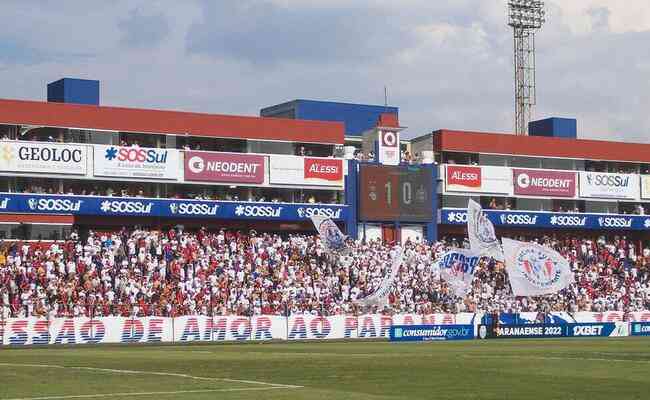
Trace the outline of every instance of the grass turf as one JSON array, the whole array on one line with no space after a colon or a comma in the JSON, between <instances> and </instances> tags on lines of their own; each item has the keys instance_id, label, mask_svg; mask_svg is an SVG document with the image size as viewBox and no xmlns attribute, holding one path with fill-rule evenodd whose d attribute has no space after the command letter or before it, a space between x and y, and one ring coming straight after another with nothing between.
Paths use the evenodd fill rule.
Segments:
<instances>
[{"instance_id":1,"label":"grass turf","mask_svg":"<svg viewBox=\"0 0 650 400\"><path fill-rule=\"evenodd\" d=\"M435 343L337 342L182 345L178 346L129 346L59 347L0 350L0 399L62 398L153 399L426 399L646 399L650 398L650 340L642 338L620 338L622 339L502 340ZM298 385L304 387L294 388L281 385ZM95 395L112 394L109 398Z\"/></svg>"}]
</instances>

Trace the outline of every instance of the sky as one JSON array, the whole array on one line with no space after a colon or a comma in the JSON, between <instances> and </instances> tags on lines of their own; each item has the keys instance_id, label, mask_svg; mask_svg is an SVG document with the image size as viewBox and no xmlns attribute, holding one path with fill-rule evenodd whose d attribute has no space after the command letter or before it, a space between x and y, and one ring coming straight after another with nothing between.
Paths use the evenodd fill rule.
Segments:
<instances>
[{"instance_id":1,"label":"sky","mask_svg":"<svg viewBox=\"0 0 650 400\"><path fill-rule=\"evenodd\" d=\"M374 104L384 104L384 87L388 88L389 104L400 108L400 121L411 138L440 128L512 133L514 108L512 31L507 25L505 0L199 0L174 1L139 0L88 1L2 0L0 7L3 22L0 32L0 98L45 100L47 83L65 76L100 80L102 105L181 110L223 114L258 115L260 108L298 98ZM650 143L648 109L650 97L650 52L646 51L650 36L650 3L646 0L547 0L546 7L548 22L537 35L537 119L553 116L578 118L578 137Z\"/></svg>"}]
</instances>

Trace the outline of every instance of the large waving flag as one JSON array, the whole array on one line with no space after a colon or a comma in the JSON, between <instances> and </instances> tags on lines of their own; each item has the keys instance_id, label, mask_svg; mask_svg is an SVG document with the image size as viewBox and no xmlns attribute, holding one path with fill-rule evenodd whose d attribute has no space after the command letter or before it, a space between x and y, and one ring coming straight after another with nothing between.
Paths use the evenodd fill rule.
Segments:
<instances>
[{"instance_id":1,"label":"large waving flag","mask_svg":"<svg viewBox=\"0 0 650 400\"><path fill-rule=\"evenodd\" d=\"M494 227L492 223L485 214L479 204L470 199L468 204L467 215L467 227L469 240L471 249L482 255L488 256L500 261L504 261L503 251L499 242L496 236Z\"/></svg>"},{"instance_id":2,"label":"large waving flag","mask_svg":"<svg viewBox=\"0 0 650 400\"><path fill-rule=\"evenodd\" d=\"M514 296L537 296L555 293L567 287L574 282L574 275L570 268L568 261L553 249L534 243L529 243L503 238L502 242L504 251L506 268Z\"/></svg>"},{"instance_id":3,"label":"large waving flag","mask_svg":"<svg viewBox=\"0 0 650 400\"><path fill-rule=\"evenodd\" d=\"M403 250L398 246L393 249L390 268L385 274L379 287L371 294L358 301L362 306L378 305L385 304L387 298L398 273L403 260Z\"/></svg>"},{"instance_id":4,"label":"large waving flag","mask_svg":"<svg viewBox=\"0 0 650 400\"><path fill-rule=\"evenodd\" d=\"M469 293L476 269L482 256L473 250L461 249L454 249L441 256L437 262L441 278L447 282L454 292L456 296L463 298Z\"/></svg>"},{"instance_id":5,"label":"large waving flag","mask_svg":"<svg viewBox=\"0 0 650 400\"><path fill-rule=\"evenodd\" d=\"M334 221L329 218L320 216L312 216L311 219L318 233L325 248L330 251L337 251L344 250L346 247L345 241L346 237L341 231Z\"/></svg>"}]
</instances>

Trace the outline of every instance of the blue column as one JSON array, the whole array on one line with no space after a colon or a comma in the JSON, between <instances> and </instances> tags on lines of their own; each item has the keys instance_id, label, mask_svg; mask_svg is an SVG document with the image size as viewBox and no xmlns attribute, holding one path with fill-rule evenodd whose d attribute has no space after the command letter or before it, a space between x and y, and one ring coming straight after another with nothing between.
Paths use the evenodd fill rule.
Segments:
<instances>
[{"instance_id":1,"label":"blue column","mask_svg":"<svg viewBox=\"0 0 650 400\"><path fill-rule=\"evenodd\" d=\"M438 229L437 218L438 214L437 193L438 169L434 163L429 166L432 170L432 183L431 194L432 208L433 212L432 219L426 226L426 239L430 242L434 242L438 240Z\"/></svg>"},{"instance_id":2,"label":"blue column","mask_svg":"<svg viewBox=\"0 0 650 400\"><path fill-rule=\"evenodd\" d=\"M358 239L358 195L359 191L358 172L358 162L355 160L348 160L348 173L345 179L345 203L348 207L348 212L346 220L345 219L347 234L353 239Z\"/></svg>"}]
</instances>

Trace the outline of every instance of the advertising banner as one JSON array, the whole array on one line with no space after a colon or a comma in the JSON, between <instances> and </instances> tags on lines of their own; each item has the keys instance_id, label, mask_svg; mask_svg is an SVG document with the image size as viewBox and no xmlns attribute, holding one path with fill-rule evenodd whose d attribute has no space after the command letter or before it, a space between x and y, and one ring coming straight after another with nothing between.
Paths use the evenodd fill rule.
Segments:
<instances>
[{"instance_id":1,"label":"advertising banner","mask_svg":"<svg viewBox=\"0 0 650 400\"><path fill-rule=\"evenodd\" d=\"M619 337L628 336L628 323L580 323L578 324L567 324L567 337Z\"/></svg>"},{"instance_id":2,"label":"advertising banner","mask_svg":"<svg viewBox=\"0 0 650 400\"><path fill-rule=\"evenodd\" d=\"M581 171L579 174L580 197L587 198L618 199L635 199L639 198L640 191L639 184L639 175L633 174L620 174L596 172L591 172Z\"/></svg>"},{"instance_id":3,"label":"advertising banner","mask_svg":"<svg viewBox=\"0 0 650 400\"><path fill-rule=\"evenodd\" d=\"M380 130L378 134L377 151L378 149L377 159L380 164L387 165L391 165L395 166L400 164L401 159L400 144L399 146L400 139L400 135L399 131L384 130Z\"/></svg>"},{"instance_id":4,"label":"advertising banner","mask_svg":"<svg viewBox=\"0 0 650 400\"><path fill-rule=\"evenodd\" d=\"M446 336L457 338L462 332L452 330L460 326L472 326L477 315L469 312L458 314L433 314L427 315L401 314L390 316L375 314L356 316L339 315L326 317L309 315L295 315L288 318L274 315L248 316L186 316L173 318L165 317L138 317L56 318L49 319L32 317L28 318L11 318L0 321L4 327L0 345L11 346L58 344L137 343L212 341L308 340L313 339L382 338L388 338L393 323L407 326L420 325L435 325L443 329L452 329Z\"/></svg>"},{"instance_id":5,"label":"advertising banner","mask_svg":"<svg viewBox=\"0 0 650 400\"><path fill-rule=\"evenodd\" d=\"M370 338L389 338L393 340L461 340L474 338L474 326L481 320L482 314L468 313L453 314L432 314L428 315L406 314L387 315L369 314L358 316L337 315L333 316L296 315L288 317L271 315L249 316L208 316L158 317L36 318L38 317L1 319L4 328L0 345L9 346L64 344L137 343L214 341L308 340ZM547 318L557 322L502 324L493 332L490 325L478 325L478 337L517 338L585 337L650 336L650 310L627 314L632 322L623 322L625 312L607 312L603 313L583 312L573 314L561 313L550 313ZM518 321L535 320L539 313L521 313Z\"/></svg>"},{"instance_id":6,"label":"advertising banner","mask_svg":"<svg viewBox=\"0 0 650 400\"><path fill-rule=\"evenodd\" d=\"M240 183L263 184L265 179L265 156L250 154L228 153L220 153L196 151L184 151L184 176L186 181L196 181L222 183Z\"/></svg>"},{"instance_id":7,"label":"advertising banner","mask_svg":"<svg viewBox=\"0 0 650 400\"><path fill-rule=\"evenodd\" d=\"M524 325L503 325L496 327L492 337L497 338L504 339L521 338L541 338L566 337L566 329L561 325L529 324ZM486 338L486 332L482 325L479 329L479 338ZM488 338L490 336L488 332L487 334Z\"/></svg>"},{"instance_id":8,"label":"advertising banner","mask_svg":"<svg viewBox=\"0 0 650 400\"><path fill-rule=\"evenodd\" d=\"M506 227L555 228L577 229L600 230L650 230L650 216L590 214L582 214L539 212L515 211L483 210L487 217L495 226ZM440 214L440 224L463 225L467 223L467 211L463 209L441 209Z\"/></svg>"},{"instance_id":9,"label":"advertising banner","mask_svg":"<svg viewBox=\"0 0 650 400\"><path fill-rule=\"evenodd\" d=\"M641 175L641 198L644 199L650 199L650 175Z\"/></svg>"},{"instance_id":10,"label":"advertising banner","mask_svg":"<svg viewBox=\"0 0 650 400\"><path fill-rule=\"evenodd\" d=\"M22 141L2 141L0 144L0 172L39 173L77 175L85 175L87 171L87 147L83 145L64 144Z\"/></svg>"},{"instance_id":11,"label":"advertising banner","mask_svg":"<svg viewBox=\"0 0 650 400\"><path fill-rule=\"evenodd\" d=\"M0 193L0 213L56 214L73 215L161 217L171 217L237 219L289 221L298 221L309 220L314 216L319 216L336 220L343 220L347 218L348 206L336 205L241 202L184 200L80 196L52 195L4 194Z\"/></svg>"},{"instance_id":12,"label":"advertising banner","mask_svg":"<svg viewBox=\"0 0 650 400\"><path fill-rule=\"evenodd\" d=\"M650 336L650 322L633 322L629 325L631 325L630 334L632 336Z\"/></svg>"},{"instance_id":13,"label":"advertising banner","mask_svg":"<svg viewBox=\"0 0 650 400\"><path fill-rule=\"evenodd\" d=\"M575 197L576 191L577 176L576 172L569 172L542 170L522 169L513 169L513 182L515 195L537 196L558 197L564 197L571 198Z\"/></svg>"},{"instance_id":14,"label":"advertising banner","mask_svg":"<svg viewBox=\"0 0 650 400\"><path fill-rule=\"evenodd\" d=\"M484 166L445 165L445 189L449 192L465 192L480 193L509 194L512 186L512 175L509 168L502 167Z\"/></svg>"},{"instance_id":15,"label":"advertising banner","mask_svg":"<svg viewBox=\"0 0 650 400\"><path fill-rule=\"evenodd\" d=\"M412 326L406 325L393 325L390 329L390 341L437 341L460 340L469 340L474 338L474 329L473 325L416 325Z\"/></svg>"},{"instance_id":16,"label":"advertising banner","mask_svg":"<svg viewBox=\"0 0 650 400\"><path fill-rule=\"evenodd\" d=\"M93 175L101 177L138 178L169 180L177 180L180 176L179 151L174 149L166 149L131 147L104 145L94 145L94 164Z\"/></svg>"},{"instance_id":17,"label":"advertising banner","mask_svg":"<svg viewBox=\"0 0 650 400\"><path fill-rule=\"evenodd\" d=\"M343 159L333 158L322 158L281 155L269 155L269 181L271 184L292 185L328 186L337 187L342 187L344 180L344 164Z\"/></svg>"}]
</instances>

